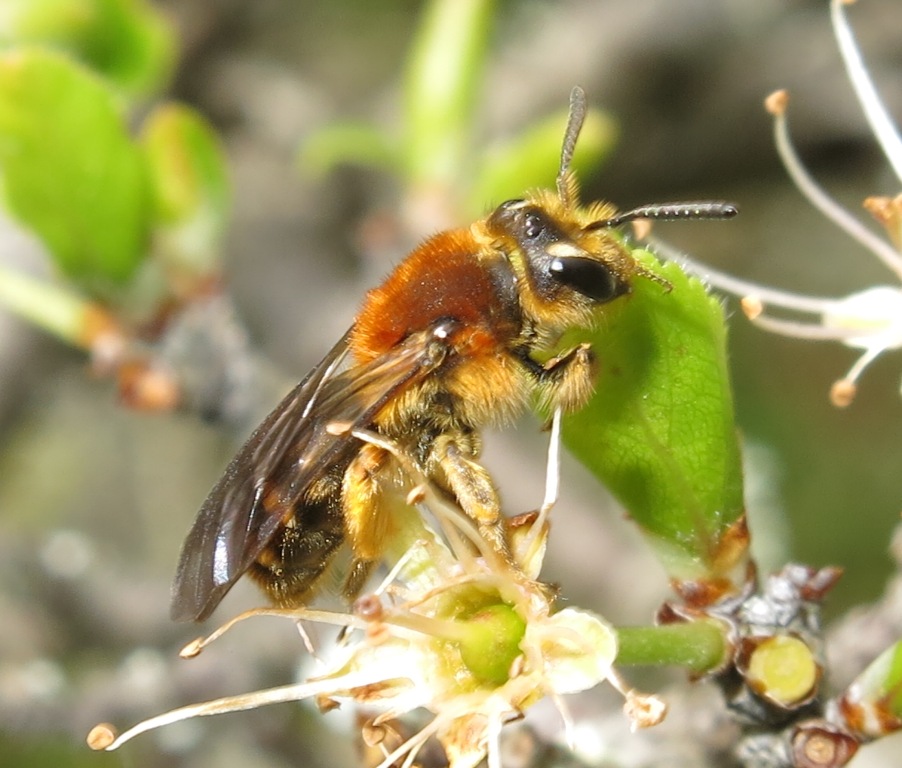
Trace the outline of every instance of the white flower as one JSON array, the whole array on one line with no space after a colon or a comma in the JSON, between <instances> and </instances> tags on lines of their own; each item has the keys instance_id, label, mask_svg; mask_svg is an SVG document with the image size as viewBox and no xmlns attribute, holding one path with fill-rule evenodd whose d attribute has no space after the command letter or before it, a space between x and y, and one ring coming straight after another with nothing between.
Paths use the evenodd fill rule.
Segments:
<instances>
[{"instance_id":1,"label":"white flower","mask_svg":"<svg viewBox=\"0 0 902 768\"><path fill-rule=\"evenodd\" d=\"M850 404L856 394L857 380L866 367L885 351L902 347L902 195L893 198L871 197L863 205L887 230L889 241L881 239L832 199L807 172L796 153L789 136L786 114L788 94L780 90L766 99L766 107L774 116L775 143L787 172L808 200L848 235L875 255L893 274L900 284L872 287L839 299L807 296L756 285L681 258L687 269L701 276L717 288L742 297L743 310L752 322L766 330L796 338L838 341L863 352L847 373L833 384L830 400L840 408ZM837 42L851 82L875 137L898 178L902 184L902 140L875 89L858 49L843 9L849 0L830 0L831 18ZM819 321L795 320L772 316L767 310L775 307L793 313L818 316Z\"/></svg>"},{"instance_id":2,"label":"white flower","mask_svg":"<svg viewBox=\"0 0 902 768\"><path fill-rule=\"evenodd\" d=\"M398 511L395 550L401 553L380 590L357 601L352 612L345 614L302 608L295 610L259 609L245 613L207 637L188 645L182 655L193 656L239 621L258 615L280 615L290 619L330 623L353 629L349 643L336 647L323 672L303 682L184 707L149 719L117 736L110 725L98 725L87 739L93 748L113 750L142 732L188 718L247 709L278 702L314 699L324 712L344 701L358 704L372 714L364 728L365 738L381 745L384 757L380 768L395 764L410 766L425 741L433 736L443 745L452 768L471 768L487 757L490 768L500 768L498 734L506 722L519 719L525 710L548 695L559 706L566 725L570 724L560 696L584 690L612 677L612 665L617 653L616 633L604 620L591 612L570 608L554 612L555 590L537 580L548 530L546 514L553 502L555 483L551 482L542 513L522 516L512 530L516 565L509 563L482 540L472 521L422 483L409 496L410 505ZM382 745L379 734L389 732L393 720L420 707L434 713L428 725L395 748ZM663 708L650 720L647 706L637 709L634 721L641 726L663 718ZM439 535L424 522L424 512L412 504L426 507L444 535ZM556 447L549 460L549 478L556 463ZM635 706L637 694L626 692ZM552 440L557 440L558 416Z\"/></svg>"}]
</instances>

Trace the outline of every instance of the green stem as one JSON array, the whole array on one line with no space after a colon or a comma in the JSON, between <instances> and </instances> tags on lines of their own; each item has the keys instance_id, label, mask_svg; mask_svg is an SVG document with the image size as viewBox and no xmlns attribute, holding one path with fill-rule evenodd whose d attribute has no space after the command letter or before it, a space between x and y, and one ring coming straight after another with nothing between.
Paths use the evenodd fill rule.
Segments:
<instances>
[{"instance_id":1,"label":"green stem","mask_svg":"<svg viewBox=\"0 0 902 768\"><path fill-rule=\"evenodd\" d=\"M858 700L879 708L882 712L898 721L902 721L902 640L899 640L876 658L856 680L852 687Z\"/></svg>"},{"instance_id":2,"label":"green stem","mask_svg":"<svg viewBox=\"0 0 902 768\"><path fill-rule=\"evenodd\" d=\"M405 91L407 132L406 153L412 179L418 183L447 184L458 177L466 153L475 95L483 72L489 28L494 4L493 0L432 0L426 7L409 61Z\"/></svg>"},{"instance_id":3,"label":"green stem","mask_svg":"<svg viewBox=\"0 0 902 768\"><path fill-rule=\"evenodd\" d=\"M619 651L616 661L617 665L675 665L688 667L693 673L703 673L714 669L724 662L727 651L727 646L723 624L708 620L699 620L694 622L644 627L617 628Z\"/></svg>"},{"instance_id":4,"label":"green stem","mask_svg":"<svg viewBox=\"0 0 902 768\"><path fill-rule=\"evenodd\" d=\"M86 319L90 316L92 303L62 287L0 266L0 303L19 316L70 344L84 348L86 344Z\"/></svg>"}]
</instances>

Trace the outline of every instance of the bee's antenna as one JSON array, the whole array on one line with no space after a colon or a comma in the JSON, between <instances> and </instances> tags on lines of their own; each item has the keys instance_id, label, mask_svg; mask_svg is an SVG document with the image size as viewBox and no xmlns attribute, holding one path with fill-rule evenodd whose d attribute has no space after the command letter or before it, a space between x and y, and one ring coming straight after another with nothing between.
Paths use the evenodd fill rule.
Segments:
<instances>
[{"instance_id":1,"label":"bee's antenna","mask_svg":"<svg viewBox=\"0 0 902 768\"><path fill-rule=\"evenodd\" d=\"M586 231L607 228L614 228L635 220L642 220L728 219L733 217L739 213L738 206L732 203L717 201L700 201L696 202L655 204L638 207L616 215L610 218L592 222L585 227Z\"/></svg>"},{"instance_id":2,"label":"bee's antenna","mask_svg":"<svg viewBox=\"0 0 902 768\"><path fill-rule=\"evenodd\" d=\"M584 90L579 86L574 86L570 95L569 116L562 147L560 167L556 182L558 193L563 204L568 207L572 206L573 191L569 172L575 146L587 114L587 98Z\"/></svg>"}]
</instances>

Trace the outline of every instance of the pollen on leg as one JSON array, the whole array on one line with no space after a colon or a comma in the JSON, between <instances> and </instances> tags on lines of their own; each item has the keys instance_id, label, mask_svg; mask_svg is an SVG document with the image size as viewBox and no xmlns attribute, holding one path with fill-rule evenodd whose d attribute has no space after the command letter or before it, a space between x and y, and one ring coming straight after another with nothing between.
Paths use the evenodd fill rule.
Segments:
<instances>
[{"instance_id":1,"label":"pollen on leg","mask_svg":"<svg viewBox=\"0 0 902 768\"><path fill-rule=\"evenodd\" d=\"M382 497L386 480L387 466L391 459L387 451L373 444L365 444L348 467L342 480L342 502L344 507L346 535L355 555L360 560L373 561L380 555L383 542L390 531L391 517L384 508Z\"/></svg>"}]
</instances>

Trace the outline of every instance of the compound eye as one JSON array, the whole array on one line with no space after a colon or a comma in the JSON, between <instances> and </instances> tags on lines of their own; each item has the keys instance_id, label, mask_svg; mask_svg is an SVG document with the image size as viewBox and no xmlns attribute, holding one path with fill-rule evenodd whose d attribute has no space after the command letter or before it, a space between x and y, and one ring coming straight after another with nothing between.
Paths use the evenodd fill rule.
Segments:
<instances>
[{"instance_id":1,"label":"compound eye","mask_svg":"<svg viewBox=\"0 0 902 768\"><path fill-rule=\"evenodd\" d=\"M601 262L591 259L579 257L557 257L552 260L549 267L551 275L559 282L566 285L595 302L602 303L610 301L627 292L629 287L617 278L613 272Z\"/></svg>"}]
</instances>

